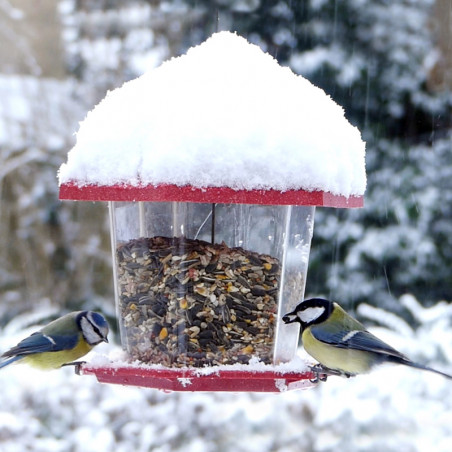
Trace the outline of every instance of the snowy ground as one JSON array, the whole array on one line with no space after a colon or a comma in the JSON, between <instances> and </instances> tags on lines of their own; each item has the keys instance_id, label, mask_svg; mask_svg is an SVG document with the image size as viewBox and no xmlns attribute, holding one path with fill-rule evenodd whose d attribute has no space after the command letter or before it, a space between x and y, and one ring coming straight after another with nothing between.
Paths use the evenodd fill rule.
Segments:
<instances>
[{"instance_id":1,"label":"snowy ground","mask_svg":"<svg viewBox=\"0 0 452 452\"><path fill-rule=\"evenodd\" d=\"M17 364L0 371L0 451L5 452L42 451L104 452L108 451L203 452L232 451L236 452L355 451L415 452L422 451L450 452L452 448L452 382L435 374L397 366L383 367L371 374L350 379L332 378L314 389L276 394L180 393L164 393L154 390L98 384L94 377L76 376L70 368L49 372L39 372ZM445 302L427 310L421 308L408 296L405 304L411 303L415 317L424 317L424 322L414 334L400 319L398 330L404 334L396 334L385 328L371 330L415 359L452 372L452 348L451 309ZM14 335L7 329L0 338L0 349L5 349L23 336L23 331ZM387 323L398 323L395 319L385 313L371 312ZM111 346L101 344L96 353L108 353Z\"/></svg>"}]
</instances>

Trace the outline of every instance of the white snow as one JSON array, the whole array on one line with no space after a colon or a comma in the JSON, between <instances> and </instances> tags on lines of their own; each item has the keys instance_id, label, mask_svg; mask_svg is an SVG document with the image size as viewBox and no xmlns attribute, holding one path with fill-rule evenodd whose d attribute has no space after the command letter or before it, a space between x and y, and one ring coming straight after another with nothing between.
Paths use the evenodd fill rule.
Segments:
<instances>
[{"instance_id":1,"label":"white snow","mask_svg":"<svg viewBox=\"0 0 452 452\"><path fill-rule=\"evenodd\" d=\"M286 67L282 67L268 54L238 35L228 32L219 32L200 45L189 49L186 55L171 59L155 69L111 92L91 111L80 125L76 144L69 153L67 163L62 165L59 172L60 184L72 182L79 186L127 184L134 186L162 183L200 187L230 187L234 189L320 190L343 196L362 195L366 185L365 162L365 145L358 130L346 120L343 109L321 90Z\"/></svg>"},{"instance_id":2,"label":"white snow","mask_svg":"<svg viewBox=\"0 0 452 452\"><path fill-rule=\"evenodd\" d=\"M182 385L184 387L188 386L192 384L192 382L190 378L186 378L180 377L182 378L178 378L179 381Z\"/></svg>"},{"instance_id":3,"label":"white snow","mask_svg":"<svg viewBox=\"0 0 452 452\"><path fill-rule=\"evenodd\" d=\"M80 104L74 98L74 82L43 78L39 79L29 76L0 74L0 150L3 160L0 172L4 174L16 167L37 159L43 153L60 149L73 144L73 140L64 131L70 130L75 127L77 118L83 117L83 111ZM10 154L18 151L22 154L20 159L15 160L10 158ZM49 160L48 154L45 160ZM27 152L23 153L24 148Z\"/></svg>"},{"instance_id":4,"label":"white snow","mask_svg":"<svg viewBox=\"0 0 452 452\"><path fill-rule=\"evenodd\" d=\"M296 355L291 361L274 365L266 364L260 361L259 357L253 356L247 364L243 364L239 363L227 365L219 365L196 368L190 367L183 367L175 369L177 371L184 370L188 370L192 372L196 375L208 375L217 374L222 371L244 371L256 373L270 371L282 374L303 372L308 370L307 360ZM136 360L131 362L125 352L116 349L107 354L91 353L90 367L100 367L119 368L128 367L159 370L170 370L168 367L160 364L149 364ZM311 359L312 364L316 363Z\"/></svg>"},{"instance_id":5,"label":"white snow","mask_svg":"<svg viewBox=\"0 0 452 452\"><path fill-rule=\"evenodd\" d=\"M288 391L277 394L235 393L165 393L150 389L100 384L92 376L75 376L71 367L45 373L22 365L13 365L0 370L0 447L3 452L94 451L99 452L114 451L204 452L227 451L242 452L297 452L305 450L332 452L342 450L353 452L374 451L397 452L401 451L420 452L432 451L449 452L452 435L450 381L437 375L401 366L384 366L369 374L349 379L332 377L314 389L303 391ZM404 301L421 326L407 339L404 335L383 325L373 332L415 360L449 372L452 368L452 331L449 305L443 302L423 309L413 297L406 295ZM0 350L6 350L34 329L20 330L21 322L16 323L0 333ZM95 348L99 355L113 353L113 344L102 344ZM426 347L438 352L423 357ZM94 357L92 351L85 359L91 363ZM394 324L390 316L387 323Z\"/></svg>"}]
</instances>

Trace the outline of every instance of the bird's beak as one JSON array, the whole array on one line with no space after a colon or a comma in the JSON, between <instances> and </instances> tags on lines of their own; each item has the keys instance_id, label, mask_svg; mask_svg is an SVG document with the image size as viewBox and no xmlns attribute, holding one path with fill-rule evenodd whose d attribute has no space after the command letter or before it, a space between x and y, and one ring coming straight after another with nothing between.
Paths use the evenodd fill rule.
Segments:
<instances>
[{"instance_id":1,"label":"bird's beak","mask_svg":"<svg viewBox=\"0 0 452 452\"><path fill-rule=\"evenodd\" d=\"M293 313L289 313L284 316L283 316L282 320L287 324L292 323L296 321L297 321L297 315Z\"/></svg>"},{"instance_id":2,"label":"bird's beak","mask_svg":"<svg viewBox=\"0 0 452 452\"><path fill-rule=\"evenodd\" d=\"M103 340L104 342L109 343L108 339L106 336Z\"/></svg>"}]
</instances>

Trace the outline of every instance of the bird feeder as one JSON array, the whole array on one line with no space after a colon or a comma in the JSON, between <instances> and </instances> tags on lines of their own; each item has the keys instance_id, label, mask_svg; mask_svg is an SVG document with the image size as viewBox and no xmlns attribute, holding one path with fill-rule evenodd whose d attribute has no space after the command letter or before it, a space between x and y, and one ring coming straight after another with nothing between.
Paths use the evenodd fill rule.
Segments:
<instances>
[{"instance_id":1,"label":"bird feeder","mask_svg":"<svg viewBox=\"0 0 452 452\"><path fill-rule=\"evenodd\" d=\"M364 145L343 115L337 116L340 126L331 125L335 156L330 162L322 161L323 144L314 146L319 156L303 158L311 150L298 148L316 140L299 134L300 124L292 123L290 106L286 107L281 132L270 111L263 115L260 101L281 102L281 88L276 97L259 100L259 83L242 75L271 73L265 92L282 77L314 90L320 102L337 106L322 92L305 80L280 67L273 59L241 38L230 33L219 33L198 47L113 92L93 110L81 126L76 145L60 171L60 199L107 201L109 206L116 306L122 345L129 362L100 366L84 364L80 373L97 375L98 381L178 391L259 391L272 392L312 386L313 372L292 364L296 354L299 332L297 325L284 325L281 318L303 299L313 230L315 206L342 207L362 207L363 198L360 189L349 190L354 184L363 188ZM341 147L349 146L352 157L343 161ZM211 89L222 86L212 107ZM358 156L358 170L353 170L353 152ZM354 141L345 137L344 129L353 131Z\"/></svg>"}]
</instances>

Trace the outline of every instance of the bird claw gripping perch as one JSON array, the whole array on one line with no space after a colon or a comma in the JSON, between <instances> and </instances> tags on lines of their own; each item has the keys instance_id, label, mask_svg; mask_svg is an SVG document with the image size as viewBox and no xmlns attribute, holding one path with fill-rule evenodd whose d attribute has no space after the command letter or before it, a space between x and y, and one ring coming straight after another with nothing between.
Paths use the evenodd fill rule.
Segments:
<instances>
[{"instance_id":1,"label":"bird claw gripping perch","mask_svg":"<svg viewBox=\"0 0 452 452\"><path fill-rule=\"evenodd\" d=\"M87 361L76 361L74 362L66 363L61 366L61 367L68 366L74 366L74 368L75 374L80 375L81 375L81 366L87 363L85 362Z\"/></svg>"},{"instance_id":2,"label":"bird claw gripping perch","mask_svg":"<svg viewBox=\"0 0 452 452\"><path fill-rule=\"evenodd\" d=\"M325 370L324 367L319 364L312 366L310 366L310 370L314 373L314 378L309 380L313 383L324 382L327 380L328 374Z\"/></svg>"},{"instance_id":3,"label":"bird claw gripping perch","mask_svg":"<svg viewBox=\"0 0 452 452\"><path fill-rule=\"evenodd\" d=\"M314 373L315 377L316 378L309 380L313 383L323 382L327 381L328 376L342 376L348 378L352 377L351 376L350 374L345 373L332 369L330 369L320 364L317 364L313 366L310 366L310 370Z\"/></svg>"}]
</instances>

